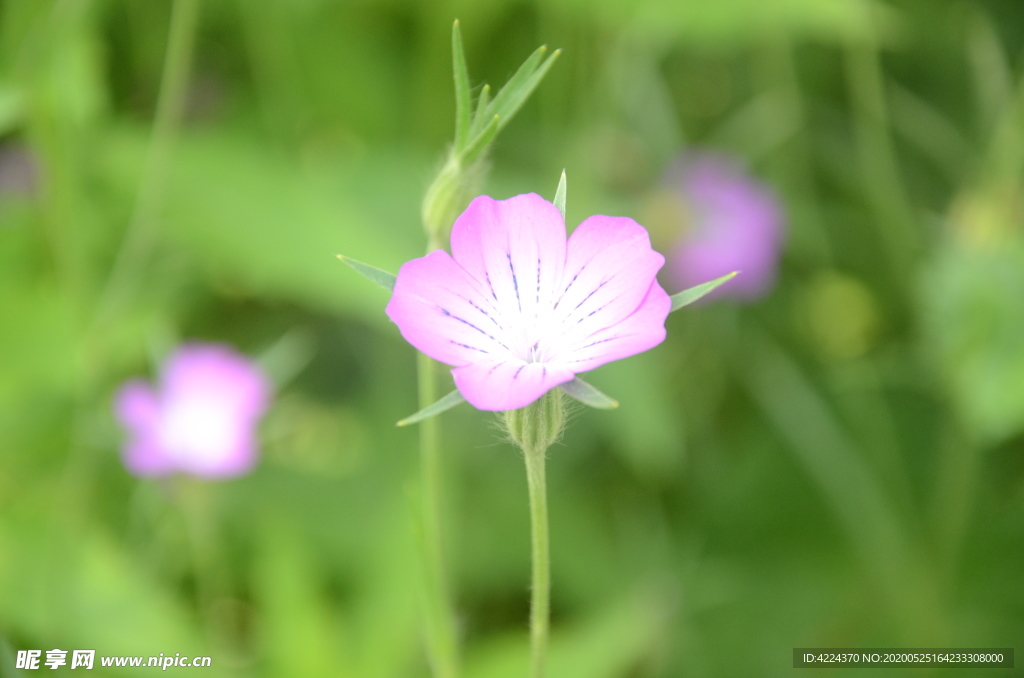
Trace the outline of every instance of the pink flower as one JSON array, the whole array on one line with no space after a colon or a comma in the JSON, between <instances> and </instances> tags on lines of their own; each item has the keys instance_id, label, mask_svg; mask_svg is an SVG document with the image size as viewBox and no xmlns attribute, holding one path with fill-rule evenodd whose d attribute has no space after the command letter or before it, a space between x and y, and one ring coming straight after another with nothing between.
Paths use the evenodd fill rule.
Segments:
<instances>
[{"instance_id":1,"label":"pink flower","mask_svg":"<svg viewBox=\"0 0 1024 678\"><path fill-rule=\"evenodd\" d=\"M766 294L774 283L783 236L783 213L772 191L749 176L730 158L713 154L704 154L679 161L668 173L668 183L678 191L691 216L688 230L678 242L670 256L670 276L673 283L684 289L734 271L742 272L736 279L712 294L748 300L754 300Z\"/></svg>"},{"instance_id":2,"label":"pink flower","mask_svg":"<svg viewBox=\"0 0 1024 678\"><path fill-rule=\"evenodd\" d=\"M212 344L185 344L164 363L159 386L155 389L146 382L132 381L125 384L116 396L115 410L117 418L128 433L128 440L123 450L124 464L136 476L159 476L179 472L212 478L236 476L248 472L256 462L255 428L268 404L270 387L265 376L253 363L227 346Z\"/></svg>"},{"instance_id":3,"label":"pink flower","mask_svg":"<svg viewBox=\"0 0 1024 678\"><path fill-rule=\"evenodd\" d=\"M499 201L486 196L476 198L455 222L451 237L452 256L440 249L402 266L386 311L408 342L427 355L451 366L457 388L469 403L480 410L503 411L525 407L553 388L603 364L648 350L662 342L666 334L664 324L672 302L655 278L665 259L652 249L646 230L630 218L594 216L582 222L567 241L564 220L556 207L534 193Z\"/></svg>"}]
</instances>

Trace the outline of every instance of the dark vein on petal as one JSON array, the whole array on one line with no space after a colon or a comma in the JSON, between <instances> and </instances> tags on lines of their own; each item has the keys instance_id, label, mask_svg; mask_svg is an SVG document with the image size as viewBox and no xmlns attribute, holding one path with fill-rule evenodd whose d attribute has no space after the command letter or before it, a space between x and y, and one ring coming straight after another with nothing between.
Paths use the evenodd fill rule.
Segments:
<instances>
[{"instance_id":1,"label":"dark vein on petal","mask_svg":"<svg viewBox=\"0 0 1024 678\"><path fill-rule=\"evenodd\" d=\"M465 348L478 351L485 354L489 354L489 352L483 349L453 340L450 340L451 343Z\"/></svg>"},{"instance_id":2,"label":"dark vein on petal","mask_svg":"<svg viewBox=\"0 0 1024 678\"><path fill-rule=\"evenodd\" d=\"M585 263L576 273L567 285L562 294L563 296L571 287L586 268L589 262Z\"/></svg>"},{"instance_id":3,"label":"dark vein on petal","mask_svg":"<svg viewBox=\"0 0 1024 678\"><path fill-rule=\"evenodd\" d=\"M485 279L488 286L490 290L495 302L498 302L498 299L492 283L489 276L489 272L485 271Z\"/></svg>"},{"instance_id":4,"label":"dark vein on petal","mask_svg":"<svg viewBox=\"0 0 1024 678\"><path fill-rule=\"evenodd\" d=\"M539 310L540 293L541 285L541 260L539 256L537 262L537 289L536 287L537 298L536 303Z\"/></svg>"},{"instance_id":5,"label":"dark vein on petal","mask_svg":"<svg viewBox=\"0 0 1024 678\"><path fill-rule=\"evenodd\" d=\"M587 319L606 308L611 302L609 302L591 312L586 316L580 319L577 324L583 323L582 322Z\"/></svg>"},{"instance_id":6,"label":"dark vein on petal","mask_svg":"<svg viewBox=\"0 0 1024 678\"><path fill-rule=\"evenodd\" d=\"M586 263L584 266L579 269L566 286L561 294L558 302L556 302L555 307L556 309L558 304L565 295L576 281L586 267Z\"/></svg>"},{"instance_id":7,"label":"dark vein on petal","mask_svg":"<svg viewBox=\"0 0 1024 678\"><path fill-rule=\"evenodd\" d=\"M615 336L599 340L586 345L577 350L581 351L594 346L621 338L617 335Z\"/></svg>"},{"instance_id":8,"label":"dark vein on petal","mask_svg":"<svg viewBox=\"0 0 1024 678\"><path fill-rule=\"evenodd\" d=\"M521 298L520 300L517 278L515 270L513 265L512 258L510 253L506 253L506 255L509 265L513 280L515 293L516 295L518 305L520 312L522 311Z\"/></svg>"},{"instance_id":9,"label":"dark vein on petal","mask_svg":"<svg viewBox=\"0 0 1024 678\"><path fill-rule=\"evenodd\" d=\"M604 253L604 249L602 249L592 255L580 268L563 291L561 296L565 295L583 271L600 256ZM632 266L633 262L639 257L635 256L627 260L618 262L618 267L612 277ZM624 248L633 243L637 238L629 238L616 246ZM562 298L554 304L556 309Z\"/></svg>"},{"instance_id":10,"label":"dark vein on petal","mask_svg":"<svg viewBox=\"0 0 1024 678\"><path fill-rule=\"evenodd\" d=\"M584 300L579 303L572 309L573 311L579 309L583 305L603 287L608 284L608 281L605 281L599 285L592 290L591 289L591 293L584 297Z\"/></svg>"},{"instance_id":11,"label":"dark vein on petal","mask_svg":"<svg viewBox=\"0 0 1024 678\"><path fill-rule=\"evenodd\" d=\"M593 258L582 265L566 286L553 308L557 310L558 306L570 289L593 259Z\"/></svg>"},{"instance_id":12,"label":"dark vein on petal","mask_svg":"<svg viewBox=\"0 0 1024 678\"><path fill-rule=\"evenodd\" d=\"M503 326L490 314L486 310L482 308L471 299L462 295L458 295L461 299L470 305L494 323L499 329L504 330Z\"/></svg>"},{"instance_id":13,"label":"dark vein on petal","mask_svg":"<svg viewBox=\"0 0 1024 678\"><path fill-rule=\"evenodd\" d=\"M466 325L479 332L493 341L500 344L502 343L489 333L470 322L452 313L443 307L439 307L442 312L446 317L450 317Z\"/></svg>"}]
</instances>

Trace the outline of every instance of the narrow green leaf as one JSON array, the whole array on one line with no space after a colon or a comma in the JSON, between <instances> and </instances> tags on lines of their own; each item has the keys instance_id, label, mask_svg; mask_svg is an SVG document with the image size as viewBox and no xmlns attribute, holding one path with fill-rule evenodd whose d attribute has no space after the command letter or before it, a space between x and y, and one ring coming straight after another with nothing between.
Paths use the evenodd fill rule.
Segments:
<instances>
[{"instance_id":1,"label":"narrow green leaf","mask_svg":"<svg viewBox=\"0 0 1024 678\"><path fill-rule=\"evenodd\" d=\"M453 69L456 103L456 116L455 147L457 151L462 149L469 137L471 104L470 99L470 86L459 21L455 20L453 24L452 35L452 47Z\"/></svg>"},{"instance_id":2,"label":"narrow green leaf","mask_svg":"<svg viewBox=\"0 0 1024 678\"><path fill-rule=\"evenodd\" d=\"M694 302L703 297L718 287L735 277L740 272L736 271L716 279L693 287L671 296L672 303L670 312L676 311Z\"/></svg>"},{"instance_id":3,"label":"narrow green leaf","mask_svg":"<svg viewBox=\"0 0 1024 678\"><path fill-rule=\"evenodd\" d=\"M519 70L495 98L491 107L494 114L501 116L501 127L508 123L539 84L555 61L561 55L561 50L556 50L539 67L520 82L513 84L513 80L520 74ZM507 96L502 97L507 91Z\"/></svg>"},{"instance_id":4,"label":"narrow green leaf","mask_svg":"<svg viewBox=\"0 0 1024 678\"><path fill-rule=\"evenodd\" d=\"M497 134L500 127L500 119L498 115L494 115L488 124L467 146L461 155L461 160L467 165L474 162L484 154Z\"/></svg>"},{"instance_id":5,"label":"narrow green leaf","mask_svg":"<svg viewBox=\"0 0 1024 678\"><path fill-rule=\"evenodd\" d=\"M456 389L433 404L414 414L398 422L397 426L402 427L417 423L438 415L466 401L461 393Z\"/></svg>"},{"instance_id":6,"label":"narrow green leaf","mask_svg":"<svg viewBox=\"0 0 1024 678\"><path fill-rule=\"evenodd\" d=\"M601 409L613 409L618 407L619 403L615 400L604 394L593 386L577 377L571 381L561 385L562 390L575 399L590 407Z\"/></svg>"},{"instance_id":7,"label":"narrow green leaf","mask_svg":"<svg viewBox=\"0 0 1024 678\"><path fill-rule=\"evenodd\" d=\"M338 259L369 280L375 283L386 290L393 291L397 276L381 269L358 261L342 255L337 255Z\"/></svg>"},{"instance_id":8,"label":"narrow green leaf","mask_svg":"<svg viewBox=\"0 0 1024 678\"><path fill-rule=\"evenodd\" d=\"M266 375L271 379L278 393L304 370L316 355L317 344L315 334L307 328L295 327L287 332L267 348L263 350L256 361Z\"/></svg>"},{"instance_id":9,"label":"narrow green leaf","mask_svg":"<svg viewBox=\"0 0 1024 678\"><path fill-rule=\"evenodd\" d=\"M566 173L563 169L559 182L554 199L554 204L560 211L564 220L566 213Z\"/></svg>"},{"instance_id":10,"label":"narrow green leaf","mask_svg":"<svg viewBox=\"0 0 1024 678\"><path fill-rule=\"evenodd\" d=\"M490 99L490 85L486 84L482 88L478 100L476 109L470 131L470 137L476 134L485 124L487 119L486 114Z\"/></svg>"}]
</instances>

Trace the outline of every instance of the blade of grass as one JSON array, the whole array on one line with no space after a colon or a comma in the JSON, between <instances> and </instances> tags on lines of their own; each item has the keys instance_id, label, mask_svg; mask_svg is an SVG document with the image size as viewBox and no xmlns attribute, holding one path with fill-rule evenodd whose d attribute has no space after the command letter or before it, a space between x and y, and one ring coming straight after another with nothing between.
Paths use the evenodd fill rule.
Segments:
<instances>
[{"instance_id":1,"label":"blade of grass","mask_svg":"<svg viewBox=\"0 0 1024 678\"><path fill-rule=\"evenodd\" d=\"M135 281L144 270L156 236L157 216L162 203L174 147L184 113L193 57L193 50L199 15L199 0L177 0L172 7L171 20L160 86L149 146L130 220L97 303L90 334L107 326L110 319L136 290Z\"/></svg>"},{"instance_id":2,"label":"blade of grass","mask_svg":"<svg viewBox=\"0 0 1024 678\"><path fill-rule=\"evenodd\" d=\"M785 442L805 473L813 480L838 524L846 533L853 550L886 593L887 606L904 627L926 636L934 630L936 612L935 583L908 534L907 526L858 448L826 400L792 357L756 324L746 323L742 331L748 343L740 376L755 403Z\"/></svg>"}]
</instances>

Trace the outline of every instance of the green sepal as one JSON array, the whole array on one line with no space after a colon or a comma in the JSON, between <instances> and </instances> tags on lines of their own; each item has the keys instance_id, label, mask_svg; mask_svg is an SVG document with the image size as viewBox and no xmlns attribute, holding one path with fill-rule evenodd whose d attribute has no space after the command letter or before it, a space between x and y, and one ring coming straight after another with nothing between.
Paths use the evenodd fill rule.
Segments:
<instances>
[{"instance_id":1,"label":"green sepal","mask_svg":"<svg viewBox=\"0 0 1024 678\"><path fill-rule=\"evenodd\" d=\"M486 83L482 88L477 102L477 106L470 129L470 135L475 134L485 123L487 110L489 106L491 87Z\"/></svg>"},{"instance_id":2,"label":"green sepal","mask_svg":"<svg viewBox=\"0 0 1024 678\"><path fill-rule=\"evenodd\" d=\"M553 203L559 209L564 221L566 214L566 173L563 169L556 192Z\"/></svg>"},{"instance_id":3,"label":"green sepal","mask_svg":"<svg viewBox=\"0 0 1024 678\"><path fill-rule=\"evenodd\" d=\"M501 125L499 115L494 115L491 120L483 130L477 134L475 138L469 143L461 155L464 162L468 165L472 164L476 160L484 154L497 134Z\"/></svg>"},{"instance_id":4,"label":"green sepal","mask_svg":"<svg viewBox=\"0 0 1024 678\"><path fill-rule=\"evenodd\" d=\"M464 147L469 138L471 105L470 98L470 85L459 21L455 20L453 24L452 37L453 74L455 87L456 109L455 147L459 152Z\"/></svg>"},{"instance_id":5,"label":"green sepal","mask_svg":"<svg viewBox=\"0 0 1024 678\"><path fill-rule=\"evenodd\" d=\"M482 88L470 129L470 136L477 136L485 126L489 125L495 115L499 116L499 130L509 122L544 77L557 57L561 55L561 50L556 50L546 60L542 60L547 48L542 45L528 57L516 72L490 101L490 88L487 84Z\"/></svg>"},{"instance_id":6,"label":"green sepal","mask_svg":"<svg viewBox=\"0 0 1024 678\"><path fill-rule=\"evenodd\" d=\"M500 116L499 128L508 123L541 81L555 61L561 55L561 50L555 50L546 60L540 62L547 49L546 46L541 46L529 57L494 98L490 106L489 113Z\"/></svg>"},{"instance_id":7,"label":"green sepal","mask_svg":"<svg viewBox=\"0 0 1024 678\"><path fill-rule=\"evenodd\" d=\"M560 385L560 388L571 397L590 407L598 409L616 409L619 405L618 401L611 398L577 376L571 381Z\"/></svg>"},{"instance_id":8,"label":"green sepal","mask_svg":"<svg viewBox=\"0 0 1024 678\"><path fill-rule=\"evenodd\" d=\"M393 291L397 279L396 275L375 267L339 254L338 259L363 276L372 282L389 291Z\"/></svg>"},{"instance_id":9,"label":"green sepal","mask_svg":"<svg viewBox=\"0 0 1024 678\"><path fill-rule=\"evenodd\" d=\"M438 415L466 401L460 392L456 389L433 404L414 414L397 422L397 426L402 427L420 422Z\"/></svg>"},{"instance_id":10,"label":"green sepal","mask_svg":"<svg viewBox=\"0 0 1024 678\"><path fill-rule=\"evenodd\" d=\"M508 410L500 413L509 439L529 455L543 455L546 450L560 438L564 428L565 420L564 393L556 389L552 389L542 395L539 399L520 409Z\"/></svg>"},{"instance_id":11,"label":"green sepal","mask_svg":"<svg viewBox=\"0 0 1024 678\"><path fill-rule=\"evenodd\" d=\"M738 275L739 271L735 271L726 275L716 279L693 287L671 296L671 307L670 312L676 311L698 300Z\"/></svg>"}]
</instances>

